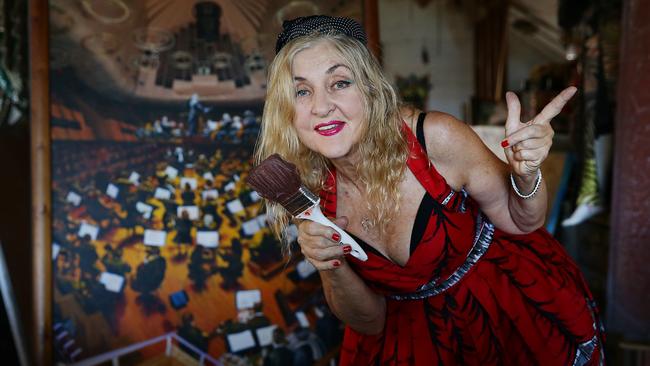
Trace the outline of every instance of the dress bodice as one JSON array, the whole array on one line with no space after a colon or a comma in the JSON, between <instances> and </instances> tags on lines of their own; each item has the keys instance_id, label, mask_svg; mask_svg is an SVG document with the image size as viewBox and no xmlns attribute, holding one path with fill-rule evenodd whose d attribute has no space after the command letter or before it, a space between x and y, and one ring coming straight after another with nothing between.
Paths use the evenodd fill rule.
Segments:
<instances>
[{"instance_id":1,"label":"dress bodice","mask_svg":"<svg viewBox=\"0 0 650 366\"><path fill-rule=\"evenodd\" d=\"M453 190L435 168L410 128L404 124L410 151L406 164L431 198L430 203L432 207L428 220L416 230L424 230L416 235L421 238L405 265L401 266L393 262L367 244L357 240L367 252L368 259L365 263L350 256L347 261L372 289L387 295L397 295L417 291L433 280L441 281L453 275L465 261L475 244L477 226L480 214L476 203L471 200L464 191L458 192ZM325 214L332 217L336 216L337 199L336 184L336 171L332 169L325 185L326 189L320 192L322 209Z\"/></svg>"}]
</instances>

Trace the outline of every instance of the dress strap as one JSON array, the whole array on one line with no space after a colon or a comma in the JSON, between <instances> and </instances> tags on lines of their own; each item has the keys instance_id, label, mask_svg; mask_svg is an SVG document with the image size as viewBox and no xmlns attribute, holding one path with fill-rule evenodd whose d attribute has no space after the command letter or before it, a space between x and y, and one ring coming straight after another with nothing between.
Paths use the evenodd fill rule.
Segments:
<instances>
[{"instance_id":1,"label":"dress strap","mask_svg":"<svg viewBox=\"0 0 650 366\"><path fill-rule=\"evenodd\" d=\"M425 112L421 112L418 117L416 128L416 135L419 143L425 153L427 153L426 141L425 139L424 132L424 128L423 126L426 115L426 113Z\"/></svg>"},{"instance_id":2,"label":"dress strap","mask_svg":"<svg viewBox=\"0 0 650 366\"><path fill-rule=\"evenodd\" d=\"M456 200L459 195L449 186L444 178L439 174L430 160L426 151L426 144L416 136L406 123L403 123L403 129L409 145L410 153L407 162L409 168L426 191L437 201L447 208L452 209L456 206ZM418 118L418 123L416 126L416 134L421 135L421 139L424 140L423 128L419 131L421 125L420 120L425 121L422 113Z\"/></svg>"}]
</instances>

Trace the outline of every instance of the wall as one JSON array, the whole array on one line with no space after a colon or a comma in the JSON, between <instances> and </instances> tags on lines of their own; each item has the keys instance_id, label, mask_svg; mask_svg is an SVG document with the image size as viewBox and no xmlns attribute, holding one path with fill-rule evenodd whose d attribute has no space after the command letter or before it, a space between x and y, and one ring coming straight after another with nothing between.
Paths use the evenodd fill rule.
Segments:
<instances>
[{"instance_id":1,"label":"wall","mask_svg":"<svg viewBox=\"0 0 650 366\"><path fill-rule=\"evenodd\" d=\"M425 7L421 7L411 0L379 0L380 37L382 45L383 63L386 71L393 79L397 75L405 77L412 73L418 76L429 74L432 87L425 107L430 110L440 110L451 114L460 119L466 119L463 112L463 104L468 103L473 93L473 28L468 18L443 2L432 2ZM424 47L429 53L429 62L424 64L421 56Z\"/></svg>"},{"instance_id":2,"label":"wall","mask_svg":"<svg viewBox=\"0 0 650 366\"><path fill-rule=\"evenodd\" d=\"M420 7L414 0L379 0L380 33L383 61L386 72L394 79L396 75L407 76L412 73L418 76L429 74L433 87L430 91L426 107L431 110L440 110L451 114L466 121L463 104L468 103L474 92L474 73L473 69L474 47L473 25L469 18L448 2L442 1L432 1L425 7ZM507 90L517 90L521 89L531 70L538 65L562 61L555 52L550 52L543 43L527 37L510 28L508 42ZM557 2L553 0L545 0L540 3L529 1L523 3L535 17L550 25L557 26ZM426 65L422 60L422 48L428 50L429 61Z\"/></svg>"},{"instance_id":3,"label":"wall","mask_svg":"<svg viewBox=\"0 0 650 366\"><path fill-rule=\"evenodd\" d=\"M565 61L544 49L543 45L539 43L532 43L524 36L511 28L509 34L508 64L507 67L507 90L520 90L524 88L524 83L528 78L532 69L536 66L551 63Z\"/></svg>"}]
</instances>

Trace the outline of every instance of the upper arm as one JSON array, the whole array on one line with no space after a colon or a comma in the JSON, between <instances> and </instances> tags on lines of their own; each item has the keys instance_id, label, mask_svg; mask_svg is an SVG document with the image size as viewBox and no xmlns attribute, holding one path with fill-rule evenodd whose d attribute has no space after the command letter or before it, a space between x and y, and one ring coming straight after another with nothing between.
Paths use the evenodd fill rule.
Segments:
<instances>
[{"instance_id":1,"label":"upper arm","mask_svg":"<svg viewBox=\"0 0 650 366\"><path fill-rule=\"evenodd\" d=\"M508 207L509 189L507 178L509 166L492 153L470 126L448 114L439 112L428 112L423 127L429 157L438 171L452 188L457 191L464 188L468 193L479 205L481 209L498 228L512 233L522 233L513 221Z\"/></svg>"}]
</instances>

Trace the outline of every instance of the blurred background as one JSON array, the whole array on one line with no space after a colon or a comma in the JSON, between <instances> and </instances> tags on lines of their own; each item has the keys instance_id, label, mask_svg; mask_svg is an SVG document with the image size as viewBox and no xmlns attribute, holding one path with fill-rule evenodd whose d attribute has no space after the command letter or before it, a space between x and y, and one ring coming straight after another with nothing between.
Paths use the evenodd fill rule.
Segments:
<instances>
[{"instance_id":1,"label":"blurred background","mask_svg":"<svg viewBox=\"0 0 650 366\"><path fill-rule=\"evenodd\" d=\"M553 149L543 168L550 192L546 229L558 238L580 266L597 300L607 329L607 362L618 365L650 365L650 269L650 189L650 50L649 3L639 0L311 0L82 0L18 1L0 0L0 197L0 288L2 295L0 352L10 364L239 365L336 365L343 328L326 307L317 272L298 254L285 258L270 231L258 195L245 185L265 97L266 73L283 20L305 15L326 14L356 18L367 29L369 44L404 101L423 109L445 111L468 123L500 158L505 116L504 92L515 91L522 102L524 120L531 118L562 89L573 84L580 91L552 123L556 133Z\"/></svg>"}]
</instances>

